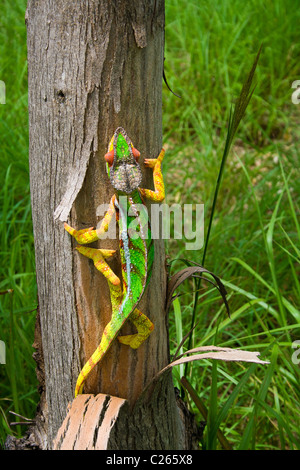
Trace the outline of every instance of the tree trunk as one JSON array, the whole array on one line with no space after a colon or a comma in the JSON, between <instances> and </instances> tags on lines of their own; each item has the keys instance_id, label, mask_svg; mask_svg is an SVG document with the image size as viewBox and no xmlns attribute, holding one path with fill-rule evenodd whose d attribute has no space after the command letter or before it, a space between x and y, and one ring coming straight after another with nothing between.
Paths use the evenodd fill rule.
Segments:
<instances>
[{"instance_id":1,"label":"tree trunk","mask_svg":"<svg viewBox=\"0 0 300 470\"><path fill-rule=\"evenodd\" d=\"M113 0L75 2L71 0L30 0L27 8L30 148L30 175L41 335L36 338L37 356L44 359L44 365L37 364L44 374L42 388L43 393L37 418L38 439L41 448L52 448L52 442L67 413L67 405L73 399L76 380L80 369L98 345L104 328L112 316L107 281L94 267L91 261L74 251L71 237L64 230L62 222L66 220L77 229L98 225L97 207L108 203L113 192L106 174L104 158L109 140L118 126L124 127L143 157L157 157L162 145L162 88L164 37L164 0L127 1ZM186 448L182 423L179 418L171 376L166 374L154 393L132 410L143 390L157 372L169 362L167 319L164 312L166 283L163 241L155 240L155 262L151 281L141 303L141 309L156 325L151 337L136 351L115 341L100 366L95 367L86 383L85 393L104 394L125 399L128 406L126 414L119 417L115 430L130 426L125 433L115 432L109 448ZM103 240L97 247L118 249L118 240ZM143 188L152 185L152 172L148 170L144 173ZM118 259L110 264L114 271L120 276ZM131 332L130 325L125 325L123 335ZM136 440L136 436L144 437L144 442Z\"/></svg>"}]
</instances>

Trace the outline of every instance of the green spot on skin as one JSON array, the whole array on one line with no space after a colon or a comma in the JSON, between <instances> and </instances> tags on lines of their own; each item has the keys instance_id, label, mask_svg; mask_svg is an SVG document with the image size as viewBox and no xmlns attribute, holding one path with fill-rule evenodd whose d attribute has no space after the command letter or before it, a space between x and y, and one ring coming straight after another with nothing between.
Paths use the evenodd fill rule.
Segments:
<instances>
[{"instance_id":1,"label":"green spot on skin","mask_svg":"<svg viewBox=\"0 0 300 470\"><path fill-rule=\"evenodd\" d=\"M117 159L125 159L131 156L130 155L129 147L123 135L121 134L119 134L117 140L116 148L117 152Z\"/></svg>"}]
</instances>

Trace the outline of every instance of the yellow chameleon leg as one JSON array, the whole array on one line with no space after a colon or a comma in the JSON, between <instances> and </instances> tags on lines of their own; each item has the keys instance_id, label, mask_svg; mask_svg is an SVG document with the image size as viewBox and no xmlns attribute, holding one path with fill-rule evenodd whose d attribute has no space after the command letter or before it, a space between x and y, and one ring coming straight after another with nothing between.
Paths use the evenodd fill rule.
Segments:
<instances>
[{"instance_id":1,"label":"yellow chameleon leg","mask_svg":"<svg viewBox=\"0 0 300 470\"><path fill-rule=\"evenodd\" d=\"M131 348L136 349L145 341L153 330L154 326L147 316L137 309L135 309L130 315L129 319L134 325L137 329L138 333L132 335L120 336L117 337L119 341L123 344L129 345Z\"/></svg>"},{"instance_id":2,"label":"yellow chameleon leg","mask_svg":"<svg viewBox=\"0 0 300 470\"><path fill-rule=\"evenodd\" d=\"M115 212L115 208L114 204L115 200L115 195L113 195L110 202L108 210L103 218L100 226L98 229L94 229L94 227L90 227L86 229L77 230L72 227L66 223L64 225L65 230L76 239L77 242L81 244L87 244L95 241L101 238L102 235L107 231L113 215Z\"/></svg>"},{"instance_id":3,"label":"yellow chameleon leg","mask_svg":"<svg viewBox=\"0 0 300 470\"><path fill-rule=\"evenodd\" d=\"M64 223L64 227L67 232L75 238L78 243L83 244L87 244L95 241L99 239L97 232L93 227L90 227L86 229L78 230L75 229L66 223Z\"/></svg>"},{"instance_id":4,"label":"yellow chameleon leg","mask_svg":"<svg viewBox=\"0 0 300 470\"><path fill-rule=\"evenodd\" d=\"M151 200L155 202L162 202L165 197L165 191L162 172L161 167L165 152L163 148L159 155L156 159L144 159L144 163L147 168L153 168L153 179L155 191L149 190L150 189L138 188L142 196Z\"/></svg>"},{"instance_id":5,"label":"yellow chameleon leg","mask_svg":"<svg viewBox=\"0 0 300 470\"><path fill-rule=\"evenodd\" d=\"M105 258L109 258L115 254L115 250L101 249L97 249L80 246L75 247L80 253L89 258L93 260L96 268L107 278L108 282L115 286L120 284L120 280L118 276L114 273L105 260Z\"/></svg>"}]
</instances>

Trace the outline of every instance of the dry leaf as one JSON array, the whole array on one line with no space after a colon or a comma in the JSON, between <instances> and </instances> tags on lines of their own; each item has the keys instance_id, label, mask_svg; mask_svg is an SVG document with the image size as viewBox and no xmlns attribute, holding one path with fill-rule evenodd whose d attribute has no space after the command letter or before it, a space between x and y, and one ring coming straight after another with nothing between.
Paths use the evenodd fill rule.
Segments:
<instances>
[{"instance_id":1,"label":"dry leaf","mask_svg":"<svg viewBox=\"0 0 300 470\"><path fill-rule=\"evenodd\" d=\"M225 304L228 315L229 315L229 308L228 303L226 298L227 292L223 284L218 276L199 265L195 263L195 265L187 267L179 271L172 276L168 284L167 291L167 299L166 312L168 312L171 304L176 297L174 294L175 290L179 287L179 285L187 279L191 277L200 277L199 274L205 273L209 274L213 277L217 284L213 284L219 291ZM205 278L206 281L213 283L209 278Z\"/></svg>"},{"instance_id":2,"label":"dry leaf","mask_svg":"<svg viewBox=\"0 0 300 470\"><path fill-rule=\"evenodd\" d=\"M169 364L158 373L155 377L155 379L168 370L172 367L185 363L195 361L202 359L210 359L227 361L238 362L246 362L262 364L269 364L269 361L264 361L258 358L259 352L248 351L239 349L235 349L210 345L212 346L204 346L192 349L179 356L179 358ZM192 354L192 356L184 357L188 354ZM194 353L202 352L200 354L194 354Z\"/></svg>"}]
</instances>

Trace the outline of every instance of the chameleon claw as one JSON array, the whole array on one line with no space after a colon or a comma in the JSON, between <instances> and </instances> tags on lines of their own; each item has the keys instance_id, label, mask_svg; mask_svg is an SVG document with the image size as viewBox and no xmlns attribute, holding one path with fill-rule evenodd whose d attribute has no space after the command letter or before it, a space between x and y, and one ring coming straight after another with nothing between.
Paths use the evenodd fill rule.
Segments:
<instances>
[{"instance_id":1,"label":"chameleon claw","mask_svg":"<svg viewBox=\"0 0 300 470\"><path fill-rule=\"evenodd\" d=\"M154 159L144 159L144 163L147 168L155 168L155 166L159 163L161 163L163 159L165 154L165 150L163 149L162 149L158 157Z\"/></svg>"},{"instance_id":2,"label":"chameleon claw","mask_svg":"<svg viewBox=\"0 0 300 470\"><path fill-rule=\"evenodd\" d=\"M94 227L90 227L85 229L80 230L76 230L70 226L66 223L64 223L64 227L67 232L73 236L78 243L83 244L89 243L98 239L97 235L95 239L95 232Z\"/></svg>"},{"instance_id":3,"label":"chameleon claw","mask_svg":"<svg viewBox=\"0 0 300 470\"><path fill-rule=\"evenodd\" d=\"M146 159L145 158L144 163L147 168L154 168L157 162L157 159Z\"/></svg>"},{"instance_id":4,"label":"chameleon claw","mask_svg":"<svg viewBox=\"0 0 300 470\"><path fill-rule=\"evenodd\" d=\"M113 257L116 252L116 250L106 249L100 249L101 253L105 260L107 258Z\"/></svg>"},{"instance_id":5,"label":"chameleon claw","mask_svg":"<svg viewBox=\"0 0 300 470\"><path fill-rule=\"evenodd\" d=\"M70 226L65 222L64 225L65 230L72 235L73 235L73 234L76 230Z\"/></svg>"}]
</instances>

